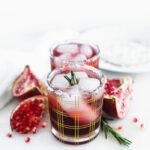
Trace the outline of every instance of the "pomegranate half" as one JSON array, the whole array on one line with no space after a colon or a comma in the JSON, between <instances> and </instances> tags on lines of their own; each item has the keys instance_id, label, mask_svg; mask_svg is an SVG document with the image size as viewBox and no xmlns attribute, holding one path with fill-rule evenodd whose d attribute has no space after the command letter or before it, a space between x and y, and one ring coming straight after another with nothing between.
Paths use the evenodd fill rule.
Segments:
<instances>
[{"instance_id":1,"label":"pomegranate half","mask_svg":"<svg viewBox=\"0 0 150 150\"><path fill-rule=\"evenodd\" d=\"M27 99L19 103L13 111L11 115L10 120L11 129L22 134L25 134L31 132L33 133L39 125L40 122L44 116L44 115L47 110L48 98L46 96L38 95L40 96L35 96Z\"/></svg>"},{"instance_id":2,"label":"pomegranate half","mask_svg":"<svg viewBox=\"0 0 150 150\"><path fill-rule=\"evenodd\" d=\"M131 99L132 99L132 78L130 77L123 77L119 79L112 79L110 80L108 79L106 84L105 87L104 99L103 104L103 108L104 112L108 114L109 116L120 119L123 119L126 115L128 111Z\"/></svg>"},{"instance_id":3,"label":"pomegranate half","mask_svg":"<svg viewBox=\"0 0 150 150\"><path fill-rule=\"evenodd\" d=\"M21 100L24 99L28 98L32 96L39 95L47 95L47 89L45 85L43 84L41 80L37 79L37 78L31 71L29 66L27 66L29 65L25 66L24 70L17 78L14 82L12 88L12 92L13 96Z\"/></svg>"}]
</instances>

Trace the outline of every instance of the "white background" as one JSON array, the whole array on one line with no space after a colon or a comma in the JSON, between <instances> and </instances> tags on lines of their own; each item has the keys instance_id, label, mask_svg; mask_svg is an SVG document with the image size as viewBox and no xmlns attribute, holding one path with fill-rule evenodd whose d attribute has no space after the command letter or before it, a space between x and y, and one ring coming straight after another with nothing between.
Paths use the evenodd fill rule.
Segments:
<instances>
[{"instance_id":1,"label":"white background","mask_svg":"<svg viewBox=\"0 0 150 150\"><path fill-rule=\"evenodd\" d=\"M33 51L37 45L40 38L49 30L70 29L78 31L82 31L99 26L110 24L132 25L136 26L141 24L150 25L150 8L149 0L86 0L23 0L0 0L0 52L21 51ZM114 127L122 123L125 127L122 133L133 140L133 145L128 149L135 150L149 149L149 138L150 132L149 127L150 123L149 98L149 84L150 86L149 74L144 74L142 75L134 75L135 79L134 90L134 99L129 113L126 119L122 121L118 121L113 124ZM88 144L76 147L65 145L57 141L49 132L48 128L31 137L32 139L31 143L25 144L23 140L23 137L17 134L10 140L5 136L10 129L9 122L9 116L16 103L14 102L0 112L0 149L10 149L14 150L27 149L46 149L44 150L53 149L84 149L88 150L92 149L97 150L102 149L106 150L111 149L119 150L127 148L122 147L117 143L110 139L109 140L105 140L102 134L92 142ZM139 118L140 122L144 122L145 126L143 130L139 130L139 124L135 125L132 123L132 119L135 115ZM122 74L110 74L109 72L105 73L109 76L122 76ZM42 68L40 60L38 65ZM2 60L6 60L4 56ZM43 54L43 51L39 52Z\"/></svg>"},{"instance_id":2,"label":"white background","mask_svg":"<svg viewBox=\"0 0 150 150\"><path fill-rule=\"evenodd\" d=\"M0 48L4 47L8 49L8 45L11 45L11 50L16 49L19 42L23 44L19 49L27 50L31 50L35 41L35 37L39 36L45 32L50 29L72 29L80 31L97 26L108 24L123 24L125 25L130 24L134 25L145 24L150 24L150 17L149 0L0 0Z\"/></svg>"}]
</instances>

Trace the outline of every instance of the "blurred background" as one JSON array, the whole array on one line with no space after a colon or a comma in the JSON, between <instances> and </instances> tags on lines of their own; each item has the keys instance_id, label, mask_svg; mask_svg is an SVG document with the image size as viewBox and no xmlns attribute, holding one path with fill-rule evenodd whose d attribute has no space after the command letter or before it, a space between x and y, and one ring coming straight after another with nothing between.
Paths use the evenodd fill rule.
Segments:
<instances>
[{"instance_id":1,"label":"blurred background","mask_svg":"<svg viewBox=\"0 0 150 150\"><path fill-rule=\"evenodd\" d=\"M0 63L6 63L6 59L12 63L12 59L19 62L17 65L22 62L27 52L34 52L31 57L32 61L36 59L34 58L39 55L43 60L43 66L49 65L46 59L48 59L49 48L52 43L66 39L70 39L79 37L79 36L89 40L98 44L100 44L100 48L103 53L103 44L109 45L109 43L116 39L115 41L124 41L125 36L128 38L132 37L132 41L139 41L142 43L150 43L150 17L149 0L60 0L4 0L0 0L0 59ZM140 46L131 44L125 45L124 52L126 48L127 49L133 49ZM104 27L114 27L117 28L117 32L114 28L109 29L105 28L101 32L98 30ZM105 64L103 68L108 70L111 68ZM131 68L130 71L126 69L122 71L132 72L134 68ZM150 68L149 64L144 71ZM135 70L134 72L141 72L141 67L139 71ZM123 26L123 30L118 30L118 29ZM150 50L145 50L145 55ZM117 58L119 56L115 56L112 60ZM120 71L120 68L118 69L115 68L116 71ZM141 55L141 50L139 50L139 55ZM148 58L150 61L150 52ZM125 56L125 52L121 55ZM114 46L110 45L111 49ZM133 56L136 55L134 51ZM142 59L148 59L143 57ZM29 56L28 59L29 62Z\"/></svg>"},{"instance_id":2,"label":"blurred background","mask_svg":"<svg viewBox=\"0 0 150 150\"><path fill-rule=\"evenodd\" d=\"M150 25L150 17L149 0L60 0L12 0L0 0L0 51L8 49L11 50L17 49L18 50L26 50L24 51L32 50L36 43L39 37L49 30L68 29L79 31L85 31L85 30L105 25L113 24L114 25L133 25L136 27L142 25Z\"/></svg>"}]
</instances>

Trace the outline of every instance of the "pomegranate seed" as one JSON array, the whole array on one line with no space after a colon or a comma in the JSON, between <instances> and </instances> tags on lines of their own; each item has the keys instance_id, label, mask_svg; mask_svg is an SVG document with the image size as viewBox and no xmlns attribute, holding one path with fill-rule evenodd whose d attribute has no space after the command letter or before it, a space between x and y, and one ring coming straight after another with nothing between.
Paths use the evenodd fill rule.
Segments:
<instances>
[{"instance_id":1,"label":"pomegranate seed","mask_svg":"<svg viewBox=\"0 0 150 150\"><path fill-rule=\"evenodd\" d=\"M140 125L140 128L143 128L144 126L144 124L142 122Z\"/></svg>"},{"instance_id":2,"label":"pomegranate seed","mask_svg":"<svg viewBox=\"0 0 150 150\"><path fill-rule=\"evenodd\" d=\"M117 128L117 130L122 130L123 128L122 124L121 126L120 124Z\"/></svg>"},{"instance_id":3,"label":"pomegranate seed","mask_svg":"<svg viewBox=\"0 0 150 150\"><path fill-rule=\"evenodd\" d=\"M46 122L43 122L41 126L43 128L45 128L47 126Z\"/></svg>"},{"instance_id":4,"label":"pomegranate seed","mask_svg":"<svg viewBox=\"0 0 150 150\"><path fill-rule=\"evenodd\" d=\"M132 121L135 123L139 122L138 121L138 120L135 116Z\"/></svg>"},{"instance_id":5,"label":"pomegranate seed","mask_svg":"<svg viewBox=\"0 0 150 150\"><path fill-rule=\"evenodd\" d=\"M36 134L37 130L37 128L35 126L32 130L32 133L35 134Z\"/></svg>"},{"instance_id":6,"label":"pomegranate seed","mask_svg":"<svg viewBox=\"0 0 150 150\"><path fill-rule=\"evenodd\" d=\"M25 137L25 143L29 143L30 141L30 137Z\"/></svg>"},{"instance_id":7,"label":"pomegranate seed","mask_svg":"<svg viewBox=\"0 0 150 150\"><path fill-rule=\"evenodd\" d=\"M8 138L11 138L12 136L11 132L10 134L9 132L7 135Z\"/></svg>"}]
</instances>

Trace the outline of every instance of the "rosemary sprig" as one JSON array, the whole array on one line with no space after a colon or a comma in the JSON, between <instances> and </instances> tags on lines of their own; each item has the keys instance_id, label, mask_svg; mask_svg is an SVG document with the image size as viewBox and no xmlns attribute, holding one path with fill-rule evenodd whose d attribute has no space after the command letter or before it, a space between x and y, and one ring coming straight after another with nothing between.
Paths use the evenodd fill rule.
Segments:
<instances>
[{"instance_id":1,"label":"rosemary sprig","mask_svg":"<svg viewBox=\"0 0 150 150\"><path fill-rule=\"evenodd\" d=\"M71 78L67 77L69 76L64 76L65 79L66 77L66 79L70 84L72 86L77 84L77 80L74 72L72 70L71 72Z\"/></svg>"},{"instance_id":2,"label":"rosemary sprig","mask_svg":"<svg viewBox=\"0 0 150 150\"><path fill-rule=\"evenodd\" d=\"M108 134L112 134L113 137L118 141L120 145L129 146L132 142L124 137L113 129L108 123L106 118L102 117L101 122L101 127L105 134L105 137L107 140Z\"/></svg>"}]
</instances>

